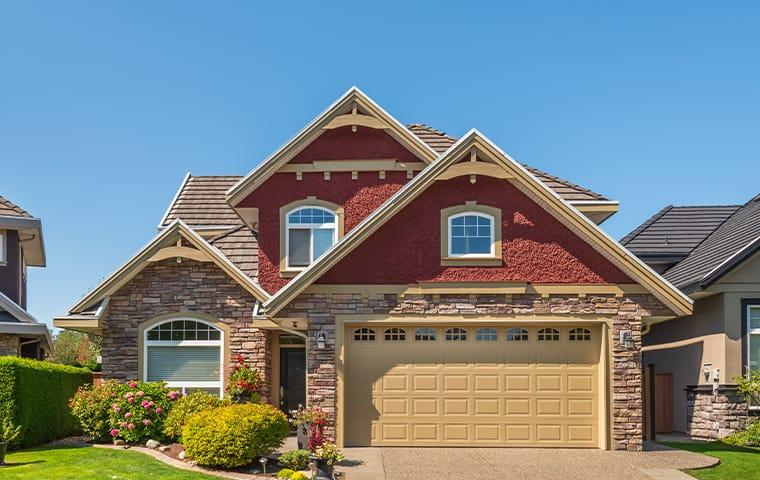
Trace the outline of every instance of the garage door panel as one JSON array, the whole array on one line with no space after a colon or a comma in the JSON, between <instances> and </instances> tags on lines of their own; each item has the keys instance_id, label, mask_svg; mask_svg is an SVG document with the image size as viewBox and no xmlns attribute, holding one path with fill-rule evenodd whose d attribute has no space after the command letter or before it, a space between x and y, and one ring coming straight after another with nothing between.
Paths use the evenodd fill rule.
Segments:
<instances>
[{"instance_id":1,"label":"garage door panel","mask_svg":"<svg viewBox=\"0 0 760 480\"><path fill-rule=\"evenodd\" d=\"M561 340L554 342L537 342L535 328L529 328L529 341L507 342L504 329L500 330L496 341L476 341L475 328L468 327L468 341L448 342L444 340L443 328L437 328L438 340L430 342L415 342L413 334L414 328L407 327L407 341L386 341L380 332L375 342L349 342L346 357L346 445L351 446L468 446L479 445L492 446L597 447L599 439L598 425L599 419L599 329L592 329L593 341L572 342L567 339L568 327L560 328Z\"/></svg>"}]
</instances>

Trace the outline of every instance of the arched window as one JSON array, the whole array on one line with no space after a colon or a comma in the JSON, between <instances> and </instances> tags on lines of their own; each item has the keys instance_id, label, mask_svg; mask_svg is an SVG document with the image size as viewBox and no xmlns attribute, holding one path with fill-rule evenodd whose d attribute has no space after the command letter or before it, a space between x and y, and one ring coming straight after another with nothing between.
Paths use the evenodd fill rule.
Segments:
<instances>
[{"instance_id":1,"label":"arched window","mask_svg":"<svg viewBox=\"0 0 760 480\"><path fill-rule=\"evenodd\" d=\"M506 341L528 341L529 337L528 334L528 330L524 328L511 328L507 330Z\"/></svg>"},{"instance_id":2,"label":"arched window","mask_svg":"<svg viewBox=\"0 0 760 480\"><path fill-rule=\"evenodd\" d=\"M375 341L375 332L373 329L362 327L354 330L354 341Z\"/></svg>"},{"instance_id":3,"label":"arched window","mask_svg":"<svg viewBox=\"0 0 760 480\"><path fill-rule=\"evenodd\" d=\"M481 328L476 331L476 341L496 341L498 335L496 329L492 328Z\"/></svg>"},{"instance_id":4,"label":"arched window","mask_svg":"<svg viewBox=\"0 0 760 480\"><path fill-rule=\"evenodd\" d=\"M286 238L287 268L301 268L309 265L327 251L337 241L337 222L335 213L321 207L307 206L309 207L300 207L288 212L286 219Z\"/></svg>"},{"instance_id":5,"label":"arched window","mask_svg":"<svg viewBox=\"0 0 760 480\"><path fill-rule=\"evenodd\" d=\"M467 330L462 328L456 327L452 328L445 329L445 341L467 341Z\"/></svg>"},{"instance_id":6,"label":"arched window","mask_svg":"<svg viewBox=\"0 0 760 480\"><path fill-rule=\"evenodd\" d=\"M385 330L384 335L384 339L387 341L405 341L406 337L406 333L404 329L396 327L392 327Z\"/></svg>"},{"instance_id":7,"label":"arched window","mask_svg":"<svg viewBox=\"0 0 760 480\"><path fill-rule=\"evenodd\" d=\"M560 341L560 335L558 330L553 328L543 328L538 330L538 341Z\"/></svg>"},{"instance_id":8,"label":"arched window","mask_svg":"<svg viewBox=\"0 0 760 480\"><path fill-rule=\"evenodd\" d=\"M170 387L180 390L184 393L197 390L203 390L222 395L224 332L212 324L198 319L172 319L154 326L144 332L144 379L149 382L164 381Z\"/></svg>"},{"instance_id":9,"label":"arched window","mask_svg":"<svg viewBox=\"0 0 760 480\"><path fill-rule=\"evenodd\" d=\"M569 341L591 341L591 330L584 328L572 328L569 333Z\"/></svg>"},{"instance_id":10,"label":"arched window","mask_svg":"<svg viewBox=\"0 0 760 480\"><path fill-rule=\"evenodd\" d=\"M490 257L494 255L494 217L481 212L467 212L449 216L448 221L448 257Z\"/></svg>"},{"instance_id":11,"label":"arched window","mask_svg":"<svg viewBox=\"0 0 760 480\"><path fill-rule=\"evenodd\" d=\"M437 336L435 329L427 327L423 327L425 328L420 328L415 331L415 341L435 341Z\"/></svg>"}]
</instances>

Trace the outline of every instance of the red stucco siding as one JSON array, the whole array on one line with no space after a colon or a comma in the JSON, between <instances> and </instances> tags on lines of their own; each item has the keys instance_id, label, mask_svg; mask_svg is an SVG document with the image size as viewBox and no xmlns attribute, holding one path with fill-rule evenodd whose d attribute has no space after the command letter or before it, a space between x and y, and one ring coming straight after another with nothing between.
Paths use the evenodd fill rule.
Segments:
<instances>
[{"instance_id":1,"label":"red stucco siding","mask_svg":"<svg viewBox=\"0 0 760 480\"><path fill-rule=\"evenodd\" d=\"M387 171L385 179L380 180L378 172L358 172L358 180L352 180L350 172L331 172L331 180L324 180L323 173L304 173L300 182L293 173L275 174L242 201L238 206L259 208L259 283L271 294L286 284L290 279L281 277L279 269L280 240L279 209L285 204L311 196L343 206L344 210L344 228L346 233L399 189L408 181L406 171ZM351 126L325 131L294 158L290 163L309 163L316 160L394 159L406 162L421 161L384 131L358 127L356 132L351 132Z\"/></svg>"},{"instance_id":2,"label":"red stucco siding","mask_svg":"<svg viewBox=\"0 0 760 480\"><path fill-rule=\"evenodd\" d=\"M413 154L384 131L363 127L357 127L357 132L352 132L351 127L343 127L324 132L306 148L292 159L289 163L309 163L316 160L341 160L364 159L395 159L399 161L419 161Z\"/></svg>"},{"instance_id":3,"label":"red stucco siding","mask_svg":"<svg viewBox=\"0 0 760 480\"><path fill-rule=\"evenodd\" d=\"M470 184L468 176L437 182L389 221L320 279L317 283L336 284L408 284L424 281L454 282L463 281L526 281L534 283L573 283L578 284L633 283L628 277L552 216L509 183L488 177L478 177L476 184ZM502 212L503 265L496 267L444 267L440 265L440 209L471 201L500 208Z\"/></svg>"}]
</instances>

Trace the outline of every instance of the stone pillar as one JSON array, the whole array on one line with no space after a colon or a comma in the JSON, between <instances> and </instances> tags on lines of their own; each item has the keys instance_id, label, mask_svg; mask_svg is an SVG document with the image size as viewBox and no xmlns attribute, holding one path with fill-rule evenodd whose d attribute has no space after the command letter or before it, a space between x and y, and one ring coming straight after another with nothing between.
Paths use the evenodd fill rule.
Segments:
<instances>
[{"instance_id":1,"label":"stone pillar","mask_svg":"<svg viewBox=\"0 0 760 480\"><path fill-rule=\"evenodd\" d=\"M0 334L0 356L18 356L19 352L19 337L14 335L6 334Z\"/></svg>"},{"instance_id":2,"label":"stone pillar","mask_svg":"<svg viewBox=\"0 0 760 480\"><path fill-rule=\"evenodd\" d=\"M643 381L641 343L642 322L640 317L633 312L628 313L621 310L615 317L613 321L611 346L612 354L612 380L613 390L612 415L613 419L612 430L612 449L617 450L642 451L643 447ZM634 346L631 350L627 348L620 342L620 331L629 330L633 334Z\"/></svg>"},{"instance_id":3,"label":"stone pillar","mask_svg":"<svg viewBox=\"0 0 760 480\"><path fill-rule=\"evenodd\" d=\"M748 404L738 392L735 385L720 385L715 391L712 385L691 385L686 387L687 397L687 433L693 438L703 440L717 440L729 435L745 427L748 417Z\"/></svg>"}]
</instances>

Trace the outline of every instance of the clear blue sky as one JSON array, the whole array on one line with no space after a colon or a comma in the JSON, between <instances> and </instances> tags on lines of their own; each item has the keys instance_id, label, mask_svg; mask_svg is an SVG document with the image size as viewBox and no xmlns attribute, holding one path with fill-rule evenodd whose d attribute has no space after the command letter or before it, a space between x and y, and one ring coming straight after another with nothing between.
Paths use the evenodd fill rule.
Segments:
<instances>
[{"instance_id":1,"label":"clear blue sky","mask_svg":"<svg viewBox=\"0 0 760 480\"><path fill-rule=\"evenodd\" d=\"M637 2L460 2L456 9L441 2L310 2L304 7L291 2L162 2L0 1L0 193L43 219L49 266L30 271L30 312L48 323L129 257L155 234L155 227L186 172L197 174L245 174L354 83L403 122L424 122L457 136L476 126L518 160L589 187L621 202L621 211L603 226L617 239L666 204L742 203L758 192L760 128L760 5L756 2L673 1Z\"/></svg>"}]
</instances>

